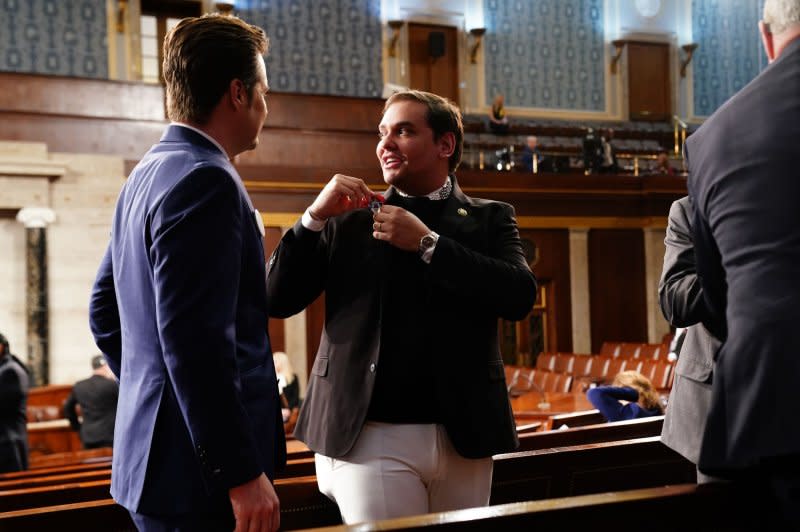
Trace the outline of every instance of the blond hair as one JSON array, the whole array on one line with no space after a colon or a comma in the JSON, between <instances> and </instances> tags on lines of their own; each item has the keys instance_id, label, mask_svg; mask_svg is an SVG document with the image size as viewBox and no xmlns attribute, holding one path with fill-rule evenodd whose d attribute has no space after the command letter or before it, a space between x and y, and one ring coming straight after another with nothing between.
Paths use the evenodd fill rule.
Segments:
<instances>
[{"instance_id":1,"label":"blond hair","mask_svg":"<svg viewBox=\"0 0 800 532\"><path fill-rule=\"evenodd\" d=\"M285 352L275 352L273 355L273 360L277 376L283 376L287 385L292 383L296 377L289 358Z\"/></svg>"},{"instance_id":2,"label":"blond hair","mask_svg":"<svg viewBox=\"0 0 800 532\"><path fill-rule=\"evenodd\" d=\"M637 403L642 407L648 410L656 410L662 413L662 409L659 395L656 391L649 379L637 371L630 370L621 372L616 375L612 384L614 386L620 386L629 387L637 390L639 397Z\"/></svg>"}]
</instances>

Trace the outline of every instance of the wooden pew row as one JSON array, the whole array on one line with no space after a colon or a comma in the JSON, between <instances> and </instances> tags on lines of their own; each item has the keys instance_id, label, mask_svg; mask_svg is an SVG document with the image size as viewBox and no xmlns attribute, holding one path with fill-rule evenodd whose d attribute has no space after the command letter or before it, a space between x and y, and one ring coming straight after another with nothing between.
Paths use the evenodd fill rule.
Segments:
<instances>
[{"instance_id":1,"label":"wooden pew row","mask_svg":"<svg viewBox=\"0 0 800 532\"><path fill-rule=\"evenodd\" d=\"M30 457L29 466L30 470L66 465L89 463L96 461L109 461L112 454L112 448L108 447L94 449L84 449L34 456Z\"/></svg>"},{"instance_id":2,"label":"wooden pew row","mask_svg":"<svg viewBox=\"0 0 800 532\"><path fill-rule=\"evenodd\" d=\"M664 416L655 416L644 418L614 422L605 422L583 426L577 426L565 429L544 431L519 435L520 445L518 452L560 447L617 441L656 436L660 435L663 424Z\"/></svg>"},{"instance_id":3,"label":"wooden pew row","mask_svg":"<svg viewBox=\"0 0 800 532\"><path fill-rule=\"evenodd\" d=\"M496 456L491 500L493 504L647 487L694 481L695 470L693 465L660 443L658 437L506 454ZM282 506L283 528L322 526L338 522L338 511L335 505L317 490L315 476L306 476L289 479L278 479L275 484ZM107 498L109 484L107 480L69 486L28 489L28 499L13 509L49 506ZM6 518L18 518L19 514L0 513L0 529ZM2 508L12 512L10 502Z\"/></svg>"},{"instance_id":4,"label":"wooden pew row","mask_svg":"<svg viewBox=\"0 0 800 532\"><path fill-rule=\"evenodd\" d=\"M415 516L354 525L342 525L313 529L317 532L356 532L418 530L454 530L467 532L493 530L610 530L619 528L619 523L632 523L633 527L643 526L649 531L699 530L734 531L752 530L742 508L730 505L730 486L724 482L704 485L687 484L551 499L543 501L532 501Z\"/></svg>"},{"instance_id":5,"label":"wooden pew row","mask_svg":"<svg viewBox=\"0 0 800 532\"><path fill-rule=\"evenodd\" d=\"M94 470L53 474L5 480L0 480L0 511L6 511L19 508L18 504L27 504L34 503L40 492L36 489L81 485L98 481L105 481L110 483L111 475L111 467L107 464L105 468ZM276 474L276 479L292 478L315 475L315 469L314 458L301 458L287 462L286 468Z\"/></svg>"}]
</instances>

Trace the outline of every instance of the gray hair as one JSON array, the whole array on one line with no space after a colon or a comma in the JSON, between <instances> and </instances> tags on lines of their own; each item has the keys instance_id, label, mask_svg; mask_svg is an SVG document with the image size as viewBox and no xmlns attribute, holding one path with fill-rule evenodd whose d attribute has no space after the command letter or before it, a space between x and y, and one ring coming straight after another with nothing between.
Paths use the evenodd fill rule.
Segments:
<instances>
[{"instance_id":1,"label":"gray hair","mask_svg":"<svg viewBox=\"0 0 800 532\"><path fill-rule=\"evenodd\" d=\"M793 25L800 24L800 0L765 0L763 16L763 21L769 25L771 33L777 36Z\"/></svg>"}]
</instances>

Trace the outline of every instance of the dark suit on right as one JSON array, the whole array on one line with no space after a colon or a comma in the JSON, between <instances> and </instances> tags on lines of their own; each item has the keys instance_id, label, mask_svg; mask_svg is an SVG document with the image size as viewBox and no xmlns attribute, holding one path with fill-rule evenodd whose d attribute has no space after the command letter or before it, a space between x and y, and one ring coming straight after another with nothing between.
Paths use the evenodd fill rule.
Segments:
<instances>
[{"instance_id":1,"label":"dark suit on right","mask_svg":"<svg viewBox=\"0 0 800 532\"><path fill-rule=\"evenodd\" d=\"M772 491L776 500L789 497L779 503L784 510L798 514L800 486L800 428L794 396L800 381L800 223L800 165L797 160L800 143L800 39L794 39L760 75L729 100L687 140L685 152L689 170L688 185L694 208L693 233L699 273L710 312L709 328L724 342L716 358L712 403L700 455L701 472L742 479L756 490Z\"/></svg>"}]
</instances>

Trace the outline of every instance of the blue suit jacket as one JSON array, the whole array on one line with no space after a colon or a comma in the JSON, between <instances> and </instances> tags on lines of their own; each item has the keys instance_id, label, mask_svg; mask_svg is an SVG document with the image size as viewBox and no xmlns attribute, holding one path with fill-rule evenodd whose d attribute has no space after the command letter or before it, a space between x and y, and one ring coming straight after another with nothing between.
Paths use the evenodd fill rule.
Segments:
<instances>
[{"instance_id":1,"label":"blue suit jacket","mask_svg":"<svg viewBox=\"0 0 800 532\"><path fill-rule=\"evenodd\" d=\"M119 197L114 217L110 244L99 269L90 304L90 323L96 342L121 382L114 440L112 495L122 506L139 513L165 515L207 510L210 503L227 497L227 489L256 477L262 471L271 477L275 466L285 462L285 444L278 401L277 384L267 331L267 308L263 243L253 208L238 175L223 153L208 140L188 128L172 125L132 172Z\"/></svg>"},{"instance_id":2,"label":"blue suit jacket","mask_svg":"<svg viewBox=\"0 0 800 532\"><path fill-rule=\"evenodd\" d=\"M715 359L712 401L701 450L699 468L708 474L725 477L739 470L758 466L765 458L800 454L800 425L793 422L798 411L791 398L800 378L800 336L797 329L800 312L800 170L797 147L800 140L800 39L796 39L783 50L782 55L721 107L687 140L685 153L689 171L688 185L694 211L693 232L698 271L710 314L704 324L724 342Z\"/></svg>"}]
</instances>

